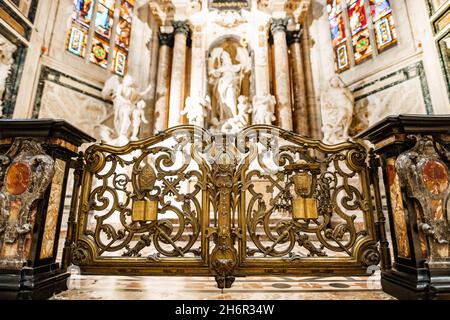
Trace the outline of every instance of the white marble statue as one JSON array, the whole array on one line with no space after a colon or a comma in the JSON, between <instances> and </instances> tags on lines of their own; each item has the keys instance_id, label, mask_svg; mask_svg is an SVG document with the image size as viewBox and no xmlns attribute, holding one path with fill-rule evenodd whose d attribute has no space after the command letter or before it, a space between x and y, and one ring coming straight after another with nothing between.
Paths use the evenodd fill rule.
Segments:
<instances>
[{"instance_id":1,"label":"white marble statue","mask_svg":"<svg viewBox=\"0 0 450 320\"><path fill-rule=\"evenodd\" d=\"M133 126L131 140L138 140L138 134L142 123L147 124L149 123L145 117L145 110L146 104L144 100L140 100L136 105L132 112L132 128Z\"/></svg>"},{"instance_id":2,"label":"white marble statue","mask_svg":"<svg viewBox=\"0 0 450 320\"><path fill-rule=\"evenodd\" d=\"M0 119L3 114L3 101L2 101L6 88L5 89L6 80L11 72L11 68L14 62L13 55L18 48L0 35Z\"/></svg>"},{"instance_id":3,"label":"white marble statue","mask_svg":"<svg viewBox=\"0 0 450 320\"><path fill-rule=\"evenodd\" d=\"M114 107L114 127L118 138L117 139L118 144L126 143L130 137L130 128L132 128L132 115L137 103L151 90L151 84L147 89L142 92L138 91L131 76L126 75L121 83L118 76L114 76L107 80L102 93L104 99L113 101Z\"/></svg>"},{"instance_id":4,"label":"white marble statue","mask_svg":"<svg viewBox=\"0 0 450 320\"><path fill-rule=\"evenodd\" d=\"M181 114L186 115L189 123L197 126L204 127L205 123L205 119L210 111L211 105L211 101L209 95L204 98L196 97L187 97L185 107Z\"/></svg>"},{"instance_id":5,"label":"white marble statue","mask_svg":"<svg viewBox=\"0 0 450 320\"><path fill-rule=\"evenodd\" d=\"M262 124L271 125L276 119L274 112L276 101L275 97L269 94L262 96L255 96L253 100L253 124Z\"/></svg>"},{"instance_id":6,"label":"white marble statue","mask_svg":"<svg viewBox=\"0 0 450 320\"><path fill-rule=\"evenodd\" d=\"M237 105L238 112L236 116L225 121L221 128L221 132L225 133L234 134L238 133L247 126L249 125L249 115L252 111L252 107L248 102L248 98L244 96L240 96L238 99L238 107Z\"/></svg>"},{"instance_id":7,"label":"white marble statue","mask_svg":"<svg viewBox=\"0 0 450 320\"><path fill-rule=\"evenodd\" d=\"M103 124L99 124L95 126L94 127L94 136L99 137L99 138L102 143L109 144L113 144L114 142L114 137L115 131L108 126Z\"/></svg>"},{"instance_id":8,"label":"white marble statue","mask_svg":"<svg viewBox=\"0 0 450 320\"><path fill-rule=\"evenodd\" d=\"M210 78L210 82L213 86L214 97L216 98L218 109L216 116L221 123L229 119L236 117L238 113L237 104L238 106L238 98L240 94L243 80L245 76L251 69L251 60L247 49L243 47L236 48L236 60L240 63L234 64L229 53L222 48L218 47L212 51L210 62L211 70L209 73Z\"/></svg>"},{"instance_id":9,"label":"white marble statue","mask_svg":"<svg viewBox=\"0 0 450 320\"><path fill-rule=\"evenodd\" d=\"M349 138L348 131L352 121L355 101L352 93L338 76L333 76L329 81L328 87L323 92L321 96L322 129L324 136L324 142L330 144L335 144L343 142Z\"/></svg>"}]
</instances>

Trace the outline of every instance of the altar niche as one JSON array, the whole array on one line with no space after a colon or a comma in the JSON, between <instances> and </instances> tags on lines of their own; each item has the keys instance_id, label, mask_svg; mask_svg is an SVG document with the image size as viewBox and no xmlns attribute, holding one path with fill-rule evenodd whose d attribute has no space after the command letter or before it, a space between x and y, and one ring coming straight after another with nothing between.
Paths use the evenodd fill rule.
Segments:
<instances>
[{"instance_id":1,"label":"altar niche","mask_svg":"<svg viewBox=\"0 0 450 320\"><path fill-rule=\"evenodd\" d=\"M223 133L236 133L240 131L245 127L251 125L252 111L252 99L254 95L254 87L252 79L252 70L254 70L253 55L245 38L231 36L227 36L219 39L210 46L207 68L208 82L208 94L211 104L210 111L205 122L206 128L219 131Z\"/></svg>"}]
</instances>

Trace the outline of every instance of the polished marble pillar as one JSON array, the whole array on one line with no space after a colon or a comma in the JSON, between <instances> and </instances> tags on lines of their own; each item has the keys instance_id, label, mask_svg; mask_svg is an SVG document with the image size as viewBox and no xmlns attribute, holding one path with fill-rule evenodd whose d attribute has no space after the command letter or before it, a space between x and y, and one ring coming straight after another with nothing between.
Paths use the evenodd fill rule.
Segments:
<instances>
[{"instance_id":1,"label":"polished marble pillar","mask_svg":"<svg viewBox=\"0 0 450 320\"><path fill-rule=\"evenodd\" d=\"M293 98L294 96L293 120L294 132L306 136L310 136L309 127L308 107L307 98L305 80L302 51L301 42L301 30L288 33L288 43L290 51L290 58L291 72L294 93Z\"/></svg>"},{"instance_id":2,"label":"polished marble pillar","mask_svg":"<svg viewBox=\"0 0 450 320\"><path fill-rule=\"evenodd\" d=\"M255 51L254 84L255 82L255 95L258 97L265 97L270 94L270 83L269 60L269 54L268 47L269 45L267 28L265 24L260 24L257 29L258 35L258 42Z\"/></svg>"},{"instance_id":3,"label":"polished marble pillar","mask_svg":"<svg viewBox=\"0 0 450 320\"><path fill-rule=\"evenodd\" d=\"M310 134L312 138L320 139L322 138L321 123L320 115L318 111L314 87L314 83L311 65L311 59L310 54L311 44L312 40L310 36L308 17L309 16L305 16L305 21L303 25L301 36L301 41L304 71L308 113L308 118Z\"/></svg>"},{"instance_id":4,"label":"polished marble pillar","mask_svg":"<svg viewBox=\"0 0 450 320\"><path fill-rule=\"evenodd\" d=\"M149 73L148 78L149 82L152 86L150 91L148 95L148 101L146 113L147 119L153 119L148 124L142 127L142 136L145 137L151 136L155 130L155 106L156 86L158 70L159 50L158 27L156 20L152 20L151 23L152 34L151 43L151 48L150 53L151 53Z\"/></svg>"},{"instance_id":5,"label":"polished marble pillar","mask_svg":"<svg viewBox=\"0 0 450 320\"><path fill-rule=\"evenodd\" d=\"M192 45L190 81L190 97L198 97L202 98L207 94L206 79L206 64L207 58L203 49L203 34L204 34L202 25L194 25L192 35Z\"/></svg>"},{"instance_id":6,"label":"polished marble pillar","mask_svg":"<svg viewBox=\"0 0 450 320\"><path fill-rule=\"evenodd\" d=\"M158 35L159 41L159 62L157 79L156 84L155 111L155 125L154 132L157 133L168 128L168 116L169 98L170 80L171 58L171 53L173 45L173 33L164 33L160 32Z\"/></svg>"},{"instance_id":7,"label":"polished marble pillar","mask_svg":"<svg viewBox=\"0 0 450 320\"><path fill-rule=\"evenodd\" d=\"M186 72L187 41L189 36L190 31L187 22L181 21L173 21L174 33L174 43L172 63L171 81L170 88L169 116L168 121L168 127L170 128L181 124L181 112L184 107L185 92Z\"/></svg>"},{"instance_id":8,"label":"polished marble pillar","mask_svg":"<svg viewBox=\"0 0 450 320\"><path fill-rule=\"evenodd\" d=\"M276 113L277 123L280 128L291 131L293 130L292 110L290 82L288 49L286 35L287 19L273 19L272 21L271 30L273 38L274 58L274 67L275 89L277 104Z\"/></svg>"}]
</instances>

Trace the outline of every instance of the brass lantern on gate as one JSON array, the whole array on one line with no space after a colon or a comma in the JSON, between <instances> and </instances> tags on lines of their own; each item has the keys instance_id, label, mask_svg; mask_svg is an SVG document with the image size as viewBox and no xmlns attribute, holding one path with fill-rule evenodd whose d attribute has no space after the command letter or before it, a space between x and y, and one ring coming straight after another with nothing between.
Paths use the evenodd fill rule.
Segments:
<instances>
[{"instance_id":1,"label":"brass lantern on gate","mask_svg":"<svg viewBox=\"0 0 450 320\"><path fill-rule=\"evenodd\" d=\"M292 217L296 220L303 219L301 220L317 219L318 217L317 200L313 197L317 182L317 176L320 172L320 165L317 163L308 163L302 160L297 163L287 166L285 170L292 172L292 179L296 196L292 199Z\"/></svg>"}]
</instances>

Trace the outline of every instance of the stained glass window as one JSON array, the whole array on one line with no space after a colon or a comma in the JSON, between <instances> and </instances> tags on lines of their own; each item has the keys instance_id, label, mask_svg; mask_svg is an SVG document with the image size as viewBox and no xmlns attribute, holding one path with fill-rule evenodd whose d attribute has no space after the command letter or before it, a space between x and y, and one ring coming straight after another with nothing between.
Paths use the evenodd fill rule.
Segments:
<instances>
[{"instance_id":1,"label":"stained glass window","mask_svg":"<svg viewBox=\"0 0 450 320\"><path fill-rule=\"evenodd\" d=\"M113 72L122 76L126 75L134 5L134 0L74 0L74 7L71 22L71 26L68 33L67 50L72 53L106 69L110 68ZM116 10L118 14L115 15Z\"/></svg>"},{"instance_id":2,"label":"stained glass window","mask_svg":"<svg viewBox=\"0 0 450 320\"><path fill-rule=\"evenodd\" d=\"M397 43L397 32L394 23L391 6L388 0L370 0L370 4L372 17L374 22L374 27L376 36L377 46L378 51L382 51L393 44Z\"/></svg>"},{"instance_id":3,"label":"stained glass window","mask_svg":"<svg viewBox=\"0 0 450 320\"><path fill-rule=\"evenodd\" d=\"M352 36L352 43L354 55L355 63L359 63L366 59L371 57L372 53L372 47L370 41L370 36L368 28L368 23L364 5L364 0L351 0L348 9L348 14L350 25L351 32Z\"/></svg>"},{"instance_id":4,"label":"stained glass window","mask_svg":"<svg viewBox=\"0 0 450 320\"><path fill-rule=\"evenodd\" d=\"M327 0L327 8L331 31L331 37L334 53L335 51L336 69L338 73L350 68L350 66L359 64L388 48L397 42L397 32L395 28L394 19L392 15L392 9L389 0Z\"/></svg>"},{"instance_id":5,"label":"stained glass window","mask_svg":"<svg viewBox=\"0 0 450 320\"><path fill-rule=\"evenodd\" d=\"M347 40L345 22L343 15L342 9L341 0L328 0L327 7L328 15L330 23L332 41L336 59L336 67L339 72L348 69L350 65L348 57Z\"/></svg>"}]
</instances>

